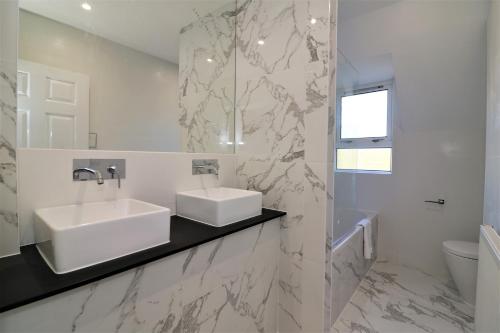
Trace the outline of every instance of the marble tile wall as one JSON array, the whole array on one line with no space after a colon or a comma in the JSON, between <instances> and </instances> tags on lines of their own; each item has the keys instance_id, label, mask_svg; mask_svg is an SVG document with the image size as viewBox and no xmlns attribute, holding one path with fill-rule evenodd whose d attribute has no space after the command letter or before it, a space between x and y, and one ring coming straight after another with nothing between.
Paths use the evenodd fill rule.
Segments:
<instances>
[{"instance_id":1,"label":"marble tile wall","mask_svg":"<svg viewBox=\"0 0 500 333\"><path fill-rule=\"evenodd\" d=\"M17 104L16 90L17 80L17 1L0 1L0 257L19 253L19 243L16 198L17 192L16 167L16 138Z\"/></svg>"},{"instance_id":2,"label":"marble tile wall","mask_svg":"<svg viewBox=\"0 0 500 333\"><path fill-rule=\"evenodd\" d=\"M181 128L181 139L182 151L189 152L234 153L234 104L235 70L235 1L234 1L188 25L180 31L179 42L179 101L181 113L179 121Z\"/></svg>"},{"instance_id":3,"label":"marble tile wall","mask_svg":"<svg viewBox=\"0 0 500 333\"><path fill-rule=\"evenodd\" d=\"M375 250L374 258L370 260L364 259L363 246L363 233L362 229L358 229L343 242L334 248L331 253L332 276L331 307L330 327L332 327L358 286L361 282L377 258L378 219L375 216L372 220L373 226L373 242Z\"/></svg>"},{"instance_id":4,"label":"marble tile wall","mask_svg":"<svg viewBox=\"0 0 500 333\"><path fill-rule=\"evenodd\" d=\"M324 330L324 317L327 210L328 159L329 85L332 68L329 59L330 18L328 0L247 0L238 2L236 41L237 74L236 105L237 178L240 187L263 192L264 206L287 211L288 215L281 223L280 244L279 287L278 319L280 332L319 332Z\"/></svg>"},{"instance_id":5,"label":"marble tile wall","mask_svg":"<svg viewBox=\"0 0 500 333\"><path fill-rule=\"evenodd\" d=\"M329 0L330 11L329 48L329 97L328 120L327 153L327 179L326 218L325 274L324 323L325 331L330 328L332 320L332 302L333 298L332 283L333 268L331 250L332 250L334 219L334 195L335 181L334 173L335 157L334 153L336 130L335 122L336 106L336 80L337 58L337 26L338 0Z\"/></svg>"},{"instance_id":6,"label":"marble tile wall","mask_svg":"<svg viewBox=\"0 0 500 333\"><path fill-rule=\"evenodd\" d=\"M158 261L59 295L5 313L0 315L0 332L52 332L151 332L155 333L182 332L277 332L278 259L279 245L279 220L274 220Z\"/></svg>"}]
</instances>

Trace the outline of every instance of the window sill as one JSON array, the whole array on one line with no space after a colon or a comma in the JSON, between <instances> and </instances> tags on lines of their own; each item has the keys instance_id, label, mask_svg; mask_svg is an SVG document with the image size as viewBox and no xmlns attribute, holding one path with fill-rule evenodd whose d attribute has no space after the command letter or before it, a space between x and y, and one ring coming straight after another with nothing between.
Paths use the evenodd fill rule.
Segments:
<instances>
[{"instance_id":1,"label":"window sill","mask_svg":"<svg viewBox=\"0 0 500 333\"><path fill-rule=\"evenodd\" d=\"M392 175L392 171L382 171L358 170L335 170L335 173L339 173L358 174L363 174L382 175Z\"/></svg>"}]
</instances>

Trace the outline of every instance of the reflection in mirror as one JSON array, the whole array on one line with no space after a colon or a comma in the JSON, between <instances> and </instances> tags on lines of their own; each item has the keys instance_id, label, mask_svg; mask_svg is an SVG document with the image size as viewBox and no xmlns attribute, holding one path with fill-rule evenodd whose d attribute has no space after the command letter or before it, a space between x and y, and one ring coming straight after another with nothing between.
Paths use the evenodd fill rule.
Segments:
<instances>
[{"instance_id":1,"label":"reflection in mirror","mask_svg":"<svg viewBox=\"0 0 500 333\"><path fill-rule=\"evenodd\" d=\"M18 94L18 147L45 148L204 152L232 153L234 149L235 31L235 0L112 1L104 0L83 2L79 0L20 0L19 29Z\"/></svg>"}]
</instances>

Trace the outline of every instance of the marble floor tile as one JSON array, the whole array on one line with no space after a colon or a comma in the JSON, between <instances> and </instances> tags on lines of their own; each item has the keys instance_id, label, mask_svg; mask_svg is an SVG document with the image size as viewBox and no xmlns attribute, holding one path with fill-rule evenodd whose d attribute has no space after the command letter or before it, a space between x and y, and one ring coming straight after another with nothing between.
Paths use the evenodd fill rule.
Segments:
<instances>
[{"instance_id":1,"label":"marble floor tile","mask_svg":"<svg viewBox=\"0 0 500 333\"><path fill-rule=\"evenodd\" d=\"M446 282L416 269L379 260L369 271L331 329L331 333L357 332L368 333L408 333L419 332L440 333L469 332L474 332L473 309L465 303L458 295L456 290Z\"/></svg>"}]
</instances>

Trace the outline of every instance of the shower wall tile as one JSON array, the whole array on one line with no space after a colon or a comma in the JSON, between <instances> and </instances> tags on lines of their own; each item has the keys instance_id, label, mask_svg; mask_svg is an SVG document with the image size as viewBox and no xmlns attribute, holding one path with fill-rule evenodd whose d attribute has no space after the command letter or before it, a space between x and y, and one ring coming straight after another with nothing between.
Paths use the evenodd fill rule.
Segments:
<instances>
[{"instance_id":1,"label":"shower wall tile","mask_svg":"<svg viewBox=\"0 0 500 333\"><path fill-rule=\"evenodd\" d=\"M10 311L0 315L0 331L13 332L199 332L277 332L277 327L278 253L279 221L275 220L200 246L164 259L57 296Z\"/></svg>"},{"instance_id":2,"label":"shower wall tile","mask_svg":"<svg viewBox=\"0 0 500 333\"><path fill-rule=\"evenodd\" d=\"M324 288L326 253L326 219L328 163L327 144L330 67L329 56L330 21L328 0L247 0L238 3L236 43L238 83L236 89L236 106L237 178L240 187L262 191L264 206L287 211L287 217L281 221L278 312L279 332L319 332L324 330Z\"/></svg>"},{"instance_id":3,"label":"shower wall tile","mask_svg":"<svg viewBox=\"0 0 500 333\"><path fill-rule=\"evenodd\" d=\"M181 112L180 117L182 151L189 152L234 153L234 100L235 78L235 6L232 2L186 26L180 31L179 42L179 103Z\"/></svg>"},{"instance_id":4,"label":"shower wall tile","mask_svg":"<svg viewBox=\"0 0 500 333\"><path fill-rule=\"evenodd\" d=\"M16 134L17 112L17 22L17 1L0 1L0 257L19 253L19 244L16 197L17 193L16 164Z\"/></svg>"}]
</instances>

